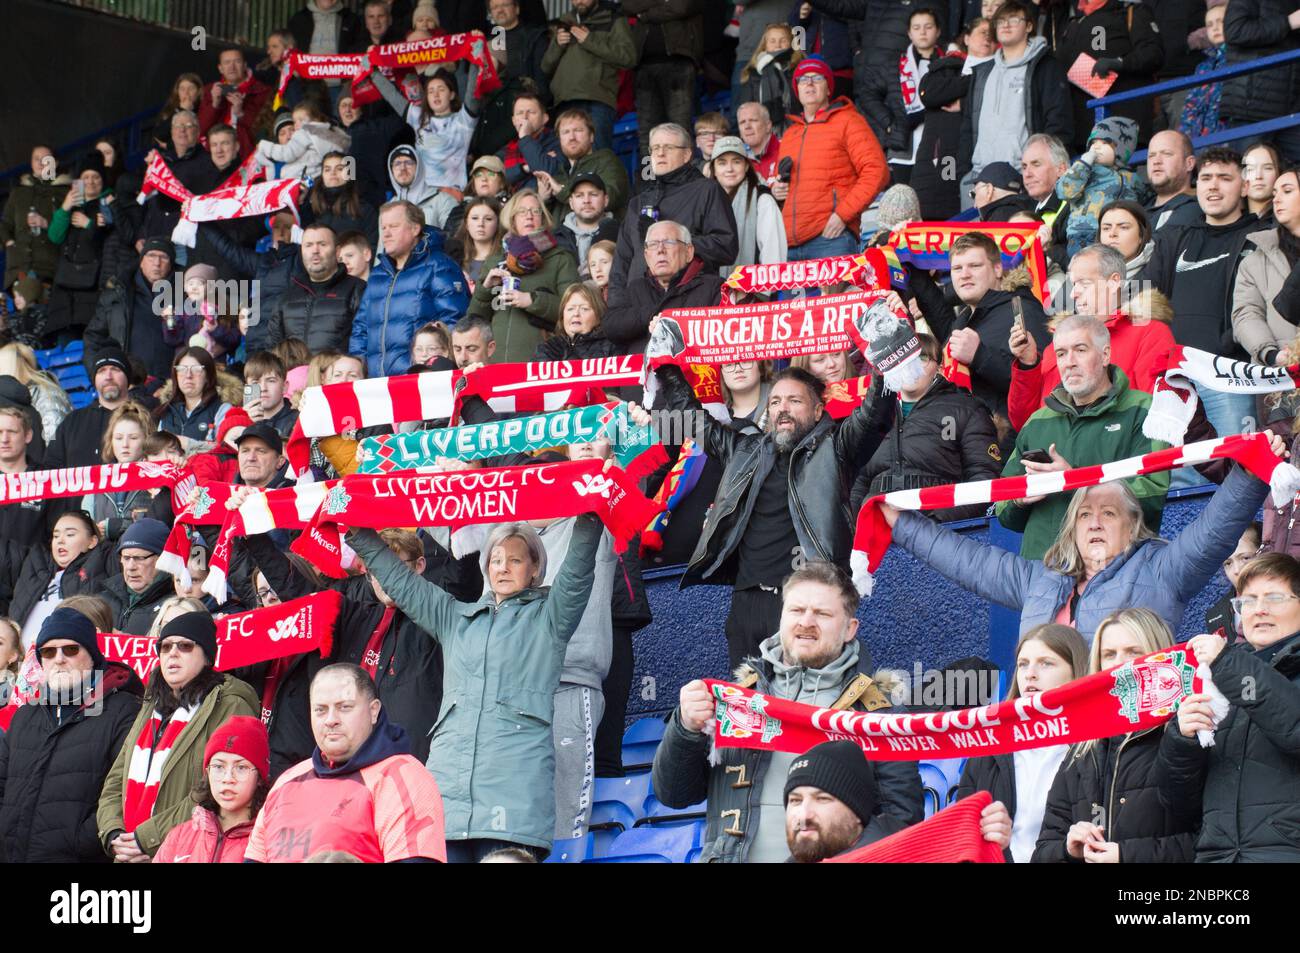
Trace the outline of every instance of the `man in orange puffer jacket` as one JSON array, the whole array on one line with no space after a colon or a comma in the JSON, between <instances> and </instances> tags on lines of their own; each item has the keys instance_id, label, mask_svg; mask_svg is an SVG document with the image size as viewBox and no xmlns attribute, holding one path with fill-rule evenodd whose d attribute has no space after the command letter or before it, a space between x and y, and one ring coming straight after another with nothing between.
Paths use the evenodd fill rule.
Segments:
<instances>
[{"instance_id":1,"label":"man in orange puffer jacket","mask_svg":"<svg viewBox=\"0 0 1300 953\"><path fill-rule=\"evenodd\" d=\"M859 246L857 237L861 214L890 180L885 155L867 123L846 96L831 100L834 73L820 57L813 55L801 60L794 70L794 85L803 113L788 117L790 124L781 140L779 164L790 158L792 165L790 183L777 182L772 195L784 201L783 218L789 247L788 260L804 260L856 252Z\"/></svg>"}]
</instances>

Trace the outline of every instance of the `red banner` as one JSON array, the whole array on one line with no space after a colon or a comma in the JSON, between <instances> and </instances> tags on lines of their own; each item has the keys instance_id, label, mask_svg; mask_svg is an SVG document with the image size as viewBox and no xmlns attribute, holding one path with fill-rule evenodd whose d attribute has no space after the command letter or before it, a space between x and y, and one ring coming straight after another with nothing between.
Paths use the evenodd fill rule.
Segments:
<instances>
[{"instance_id":1,"label":"red banner","mask_svg":"<svg viewBox=\"0 0 1300 953\"><path fill-rule=\"evenodd\" d=\"M1201 691L1196 660L1186 645L1179 645L1049 690L982 707L931 713L899 714L828 709L774 698L716 680L705 680L715 699L715 745L800 753L826 741L849 740L860 746L868 760L907 761L985 756L1116 736L1157 726L1171 718L1184 696Z\"/></svg>"},{"instance_id":2,"label":"red banner","mask_svg":"<svg viewBox=\"0 0 1300 953\"><path fill-rule=\"evenodd\" d=\"M132 463L45 470L31 470L20 473L0 475L0 505L49 499L75 497L103 493L127 492L174 486L186 471L174 464L164 463L137 462Z\"/></svg>"}]
</instances>

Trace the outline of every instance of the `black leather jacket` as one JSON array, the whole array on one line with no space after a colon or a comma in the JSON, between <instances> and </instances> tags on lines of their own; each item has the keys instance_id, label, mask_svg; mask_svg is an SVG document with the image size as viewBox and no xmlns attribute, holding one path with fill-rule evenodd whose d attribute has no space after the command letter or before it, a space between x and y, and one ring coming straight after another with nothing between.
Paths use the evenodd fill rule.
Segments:
<instances>
[{"instance_id":1,"label":"black leather jacket","mask_svg":"<svg viewBox=\"0 0 1300 953\"><path fill-rule=\"evenodd\" d=\"M791 453L789 506L799 544L808 557L847 566L851 549L854 521L848 505L850 487L858 473L890 431L895 401L882 398L878 376L872 393L853 413L837 422L825 414ZM656 406L681 411L698 411L698 419L705 421L701 440L704 451L725 467L717 495L705 521L702 535L682 580L682 587L699 584L731 584L735 577L734 555L740 543L760 487L774 464L776 452L770 433L742 433L713 419L704 411L679 369L669 366L656 371L663 394Z\"/></svg>"}]
</instances>

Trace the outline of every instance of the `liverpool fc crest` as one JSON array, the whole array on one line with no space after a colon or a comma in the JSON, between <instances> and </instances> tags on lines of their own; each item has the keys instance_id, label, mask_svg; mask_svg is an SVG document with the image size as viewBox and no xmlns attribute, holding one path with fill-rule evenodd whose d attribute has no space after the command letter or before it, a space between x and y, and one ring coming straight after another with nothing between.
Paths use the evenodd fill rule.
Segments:
<instances>
[{"instance_id":1,"label":"liverpool fc crest","mask_svg":"<svg viewBox=\"0 0 1300 953\"><path fill-rule=\"evenodd\" d=\"M1192 693L1195 668L1188 663L1186 653L1181 651L1159 653L1115 669L1111 673L1115 683L1109 693L1119 699L1119 712L1132 723L1139 723L1142 715L1148 713L1160 717L1172 714L1184 696Z\"/></svg>"}]
</instances>

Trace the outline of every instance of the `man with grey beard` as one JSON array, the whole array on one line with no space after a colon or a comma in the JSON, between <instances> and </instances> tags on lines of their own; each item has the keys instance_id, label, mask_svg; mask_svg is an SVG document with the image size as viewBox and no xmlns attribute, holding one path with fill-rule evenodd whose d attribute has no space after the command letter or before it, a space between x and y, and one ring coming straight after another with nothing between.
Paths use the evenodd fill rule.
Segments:
<instances>
[{"instance_id":1,"label":"man with grey beard","mask_svg":"<svg viewBox=\"0 0 1300 953\"><path fill-rule=\"evenodd\" d=\"M847 569L853 530L847 503L851 483L890 429L895 401L883 398L878 374L871 394L848 416L836 422L825 411L822 382L803 369L787 368L774 375L767 404L767 426L765 432L744 434L708 416L678 368L670 365L656 369L662 396L658 406L701 422L694 436L707 454L725 467L720 486L681 586L731 584L734 592L725 630L732 667L757 652L760 642L778 629L781 609L780 586L788 575L808 560L824 560Z\"/></svg>"}]
</instances>

